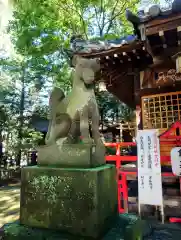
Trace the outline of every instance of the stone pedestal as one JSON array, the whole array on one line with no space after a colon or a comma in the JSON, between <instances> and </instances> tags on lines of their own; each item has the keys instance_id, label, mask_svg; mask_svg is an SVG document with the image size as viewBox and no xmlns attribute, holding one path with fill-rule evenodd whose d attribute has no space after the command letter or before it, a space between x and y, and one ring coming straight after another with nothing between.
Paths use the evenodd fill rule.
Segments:
<instances>
[{"instance_id":1,"label":"stone pedestal","mask_svg":"<svg viewBox=\"0 0 181 240\"><path fill-rule=\"evenodd\" d=\"M96 145L94 144L70 144L62 143L62 140L58 140L56 143L49 145L45 145L38 148L38 156L37 161L39 166L53 167L55 166L61 168L88 168L97 167L102 165L105 164L105 147L103 143L102 142Z\"/></svg>"},{"instance_id":2,"label":"stone pedestal","mask_svg":"<svg viewBox=\"0 0 181 240\"><path fill-rule=\"evenodd\" d=\"M0 230L0 239L7 240L90 240L90 238L88 237L83 237L62 233L61 231L51 230L49 229L35 228L19 224L18 220L17 222L9 223L4 225ZM121 214L117 219L117 220L111 229L101 238L99 236L98 240L139 240L143 238L143 234L144 232L148 236L152 229L150 227L150 223L146 223L146 221L140 220L140 218L136 216L129 214Z\"/></svg>"},{"instance_id":3,"label":"stone pedestal","mask_svg":"<svg viewBox=\"0 0 181 240\"><path fill-rule=\"evenodd\" d=\"M111 225L112 221L117 216L117 193L116 170L114 165L105 165L96 168L82 169L37 167L37 166L22 168L21 204L20 213L20 223L32 227L55 229L77 235L97 238L106 232Z\"/></svg>"}]
</instances>

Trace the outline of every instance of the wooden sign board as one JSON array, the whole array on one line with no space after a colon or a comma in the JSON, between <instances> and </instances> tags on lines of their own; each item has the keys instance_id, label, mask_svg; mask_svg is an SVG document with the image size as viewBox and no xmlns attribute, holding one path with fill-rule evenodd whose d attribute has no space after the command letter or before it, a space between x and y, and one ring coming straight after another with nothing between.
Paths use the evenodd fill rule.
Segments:
<instances>
[{"instance_id":1,"label":"wooden sign board","mask_svg":"<svg viewBox=\"0 0 181 240\"><path fill-rule=\"evenodd\" d=\"M138 133L137 137L138 157L138 185L139 207L139 211L140 209L140 205L143 204L151 205L160 206L162 210L162 216L163 214L163 208L162 185L161 171L160 156L160 145L158 135L158 130L152 129L150 130L139 130Z\"/></svg>"}]
</instances>

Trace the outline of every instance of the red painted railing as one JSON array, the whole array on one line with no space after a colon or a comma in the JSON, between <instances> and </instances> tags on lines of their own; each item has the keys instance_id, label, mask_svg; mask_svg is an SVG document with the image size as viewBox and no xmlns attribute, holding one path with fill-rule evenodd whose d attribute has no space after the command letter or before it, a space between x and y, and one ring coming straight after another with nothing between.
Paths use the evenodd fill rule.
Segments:
<instances>
[{"instance_id":1,"label":"red painted railing","mask_svg":"<svg viewBox=\"0 0 181 240\"><path fill-rule=\"evenodd\" d=\"M137 146L135 142L120 142L118 143L105 143L105 146L108 147L115 147L116 149L116 155L109 155L105 157L106 161L109 162L113 161L116 162L117 173L118 187L118 209L119 213L122 213L127 212L128 206L128 190L127 179L127 175L137 175L137 170L132 172L126 171L121 170L121 166L122 162L136 162L137 160L137 156L130 156L128 155L124 156L120 155L121 151L121 147ZM161 163L168 162L170 162L170 156L161 156ZM175 175L174 174L170 172L165 172L161 174L163 175L162 176L170 177ZM171 144L175 143L175 141L168 141L167 144ZM124 203L122 207L121 200L123 200ZM180 179L180 186L181 184L181 177ZM121 181L120 179L121 177Z\"/></svg>"}]
</instances>

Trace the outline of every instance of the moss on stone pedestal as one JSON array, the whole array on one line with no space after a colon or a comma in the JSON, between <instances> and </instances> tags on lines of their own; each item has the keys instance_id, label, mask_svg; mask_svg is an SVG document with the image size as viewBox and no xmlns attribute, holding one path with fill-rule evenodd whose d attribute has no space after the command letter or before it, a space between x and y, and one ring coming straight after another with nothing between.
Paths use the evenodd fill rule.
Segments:
<instances>
[{"instance_id":1,"label":"moss on stone pedestal","mask_svg":"<svg viewBox=\"0 0 181 240\"><path fill-rule=\"evenodd\" d=\"M57 229L62 231L66 231L72 234L84 236L97 237L106 231L107 227L111 225L112 220L117 214L117 193L116 170L114 165L105 165L100 167L87 169L36 167L26 167L22 169L21 205L20 212L20 222L28 226L53 229Z\"/></svg>"},{"instance_id":2,"label":"moss on stone pedestal","mask_svg":"<svg viewBox=\"0 0 181 240\"><path fill-rule=\"evenodd\" d=\"M22 225L21 225L17 222L9 224L6 224L3 228L2 234L3 240L89 240L93 238L81 237L77 237L72 235L64 234L59 231L29 227ZM115 220L117 220L111 229L102 238L98 238L98 240L138 240L142 239L142 234L145 224L145 222L141 220L136 216L129 214L122 214Z\"/></svg>"}]
</instances>

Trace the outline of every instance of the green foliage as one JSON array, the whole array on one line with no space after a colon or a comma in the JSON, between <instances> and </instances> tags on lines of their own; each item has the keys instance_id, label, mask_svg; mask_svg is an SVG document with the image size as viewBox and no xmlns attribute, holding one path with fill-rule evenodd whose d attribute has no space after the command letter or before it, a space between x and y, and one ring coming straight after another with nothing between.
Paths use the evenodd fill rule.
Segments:
<instances>
[{"instance_id":1,"label":"green foliage","mask_svg":"<svg viewBox=\"0 0 181 240\"><path fill-rule=\"evenodd\" d=\"M3 127L5 127L7 122L8 116L5 108L2 104L2 106L0 106L0 133L2 131Z\"/></svg>"},{"instance_id":2,"label":"green foliage","mask_svg":"<svg viewBox=\"0 0 181 240\"><path fill-rule=\"evenodd\" d=\"M65 63L62 67L61 69L62 70L58 72L55 78L54 84L55 86L60 88L64 90L65 94L68 94L70 91L72 87L72 71L69 66L69 65Z\"/></svg>"},{"instance_id":3,"label":"green foliage","mask_svg":"<svg viewBox=\"0 0 181 240\"><path fill-rule=\"evenodd\" d=\"M57 31L60 27L59 21L58 12L55 5L50 3L52 1L40 1L42 0L33 1L17 0L15 3L14 20L10 22L9 29L10 33L11 31L13 41L19 52L23 55L27 56L29 54L41 55L55 52L58 48L59 44L61 40L61 35L55 35L53 31ZM41 41L38 47L34 44L37 40ZM41 34L47 34L45 37L40 39Z\"/></svg>"},{"instance_id":4,"label":"green foliage","mask_svg":"<svg viewBox=\"0 0 181 240\"><path fill-rule=\"evenodd\" d=\"M63 89L67 94L71 89L72 83L71 70L68 63L69 55L69 43L70 37L74 34L82 34L85 38L102 39L115 39L132 32L132 26L125 20L125 9L129 8L135 13L139 0L134 0L130 1L124 0L46 0L14 0L14 18L10 23L8 29L17 54L14 58L4 59L0 59L0 83L1 87L0 92L0 134L6 131L6 141L9 149L14 151L25 150L35 147L37 143L42 136L31 128L30 123L33 115L37 115L45 119L48 112L47 106L48 98L48 93L52 86L57 86ZM132 119L133 115L133 111L129 109L110 94L108 93L97 93L97 99L100 107L101 117L105 120L121 118Z\"/></svg>"},{"instance_id":5,"label":"green foliage","mask_svg":"<svg viewBox=\"0 0 181 240\"><path fill-rule=\"evenodd\" d=\"M135 115L135 111L133 109L122 103L119 108L120 116L121 120L124 120L126 122L130 122L134 121L136 116Z\"/></svg>"},{"instance_id":6,"label":"green foliage","mask_svg":"<svg viewBox=\"0 0 181 240\"><path fill-rule=\"evenodd\" d=\"M133 110L126 105L122 103L114 96L108 92L97 92L96 95L96 97L100 111L101 117L102 115L102 120L107 122L108 121L113 121L111 122L123 120L128 121L128 122L133 120L135 118L135 114Z\"/></svg>"},{"instance_id":7,"label":"green foliage","mask_svg":"<svg viewBox=\"0 0 181 240\"><path fill-rule=\"evenodd\" d=\"M28 128L29 117L32 111L32 105L34 104L31 98L28 94L32 84L32 72L28 66L27 62L24 57L20 60L18 57L13 59L7 59L0 62L0 73L5 73L10 80L10 85L6 86L6 78L3 78L2 81L6 87L3 92L1 92L3 96L1 100L2 104L1 110L3 110L4 115L1 114L1 134L5 135L6 147L7 152L11 147L11 154L15 155L22 151L22 149L26 150L33 147L41 136L37 135L38 136L32 135L33 131Z\"/></svg>"},{"instance_id":8,"label":"green foliage","mask_svg":"<svg viewBox=\"0 0 181 240\"><path fill-rule=\"evenodd\" d=\"M13 33L12 37L18 52L24 55L30 54L37 55L51 54L63 47L69 47L69 38L74 34L81 34L86 38L95 38L99 37L109 39L121 36L119 35L132 32L131 25L125 20L125 12L126 8L130 8L134 12L139 1L140 0L134 0L130 1L124 0L87 0L89 1L81 0L44 0L43 2L40 0L35 1L33 0L25 1L27 0L15 0L15 6L14 19L9 26L9 30Z\"/></svg>"}]
</instances>

